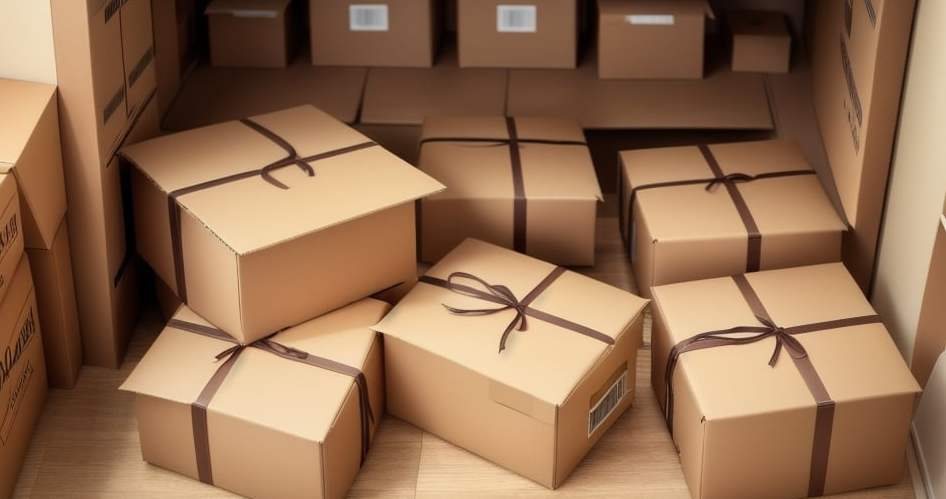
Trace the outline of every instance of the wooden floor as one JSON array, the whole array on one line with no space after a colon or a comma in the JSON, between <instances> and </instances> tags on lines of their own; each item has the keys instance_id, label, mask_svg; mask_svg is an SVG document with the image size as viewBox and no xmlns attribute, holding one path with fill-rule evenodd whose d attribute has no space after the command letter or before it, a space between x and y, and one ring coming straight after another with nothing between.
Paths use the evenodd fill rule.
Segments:
<instances>
[{"instance_id":1,"label":"wooden floor","mask_svg":"<svg viewBox=\"0 0 946 499\"><path fill-rule=\"evenodd\" d=\"M549 490L467 452L392 416L384 416L364 467L350 491L349 498L509 498L524 499L554 497L575 499L590 498L690 498L675 450L649 385L650 351L645 345L638 358L635 404L615 424L558 490ZM138 498L221 498L238 496L141 461L132 394L116 390L137 363L163 326L156 306L145 308L123 366L117 370L84 366L75 390L51 390L13 497L18 499L29 498L119 499ZM576 270L632 292L636 289L621 243L611 200L604 205L598 228L597 264L592 268ZM906 455L903 476L897 485L834 496L851 499L910 499L926 497L921 490L915 491Z\"/></svg>"}]
</instances>

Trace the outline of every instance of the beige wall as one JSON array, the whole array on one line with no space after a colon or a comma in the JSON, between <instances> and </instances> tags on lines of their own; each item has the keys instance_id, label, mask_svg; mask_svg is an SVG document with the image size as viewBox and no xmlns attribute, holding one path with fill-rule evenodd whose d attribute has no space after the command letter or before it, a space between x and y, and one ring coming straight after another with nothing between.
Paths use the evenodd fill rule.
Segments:
<instances>
[{"instance_id":1,"label":"beige wall","mask_svg":"<svg viewBox=\"0 0 946 499\"><path fill-rule=\"evenodd\" d=\"M0 20L16 19L16 22L4 22L0 34L0 77L4 78L53 84L57 81L52 33L51 16L49 0L1 0L0 5Z\"/></svg>"}]
</instances>

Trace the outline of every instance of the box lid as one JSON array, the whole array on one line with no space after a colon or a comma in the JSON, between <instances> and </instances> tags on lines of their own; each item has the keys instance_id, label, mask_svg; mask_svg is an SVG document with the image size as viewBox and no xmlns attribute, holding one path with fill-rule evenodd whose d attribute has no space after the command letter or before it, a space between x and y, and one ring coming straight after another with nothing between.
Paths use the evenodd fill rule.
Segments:
<instances>
[{"instance_id":1,"label":"box lid","mask_svg":"<svg viewBox=\"0 0 946 499\"><path fill-rule=\"evenodd\" d=\"M466 272L494 286L505 286L521 302L559 267L519 253L469 237L430 269L415 286L375 328L387 336L394 337L463 366L493 381L520 393L525 393L552 406L560 406L578 383L612 346L606 342L558 325L531 313L526 317L524 330L513 329L507 337L504 350L500 351L501 339L506 328L517 315L515 310L503 310L497 313L468 315L451 313L446 307L475 310L500 306L493 302L459 293L430 282L429 278L447 280L453 272ZM648 301L621 289L571 271L565 270L537 295L528 308L594 330L605 338L616 339L643 313ZM475 281L460 278L456 283L481 288Z\"/></svg>"},{"instance_id":2,"label":"box lid","mask_svg":"<svg viewBox=\"0 0 946 499\"><path fill-rule=\"evenodd\" d=\"M260 18L275 18L285 13L292 0L212 0L207 6L204 11L206 15L224 14L231 15L235 17Z\"/></svg>"},{"instance_id":3,"label":"box lid","mask_svg":"<svg viewBox=\"0 0 946 499\"><path fill-rule=\"evenodd\" d=\"M321 441L333 426L338 411L355 382L352 377L323 368L283 358L270 352L248 345L211 399L208 410L249 421L309 440ZM215 356L235 346L235 342L223 340L175 327L174 320L216 329L183 304L119 389L183 404L194 403L221 365ZM363 367L369 351L377 340L377 333L369 328L390 309L390 304L367 298L276 334L271 340L283 346L359 369Z\"/></svg>"},{"instance_id":4,"label":"box lid","mask_svg":"<svg viewBox=\"0 0 946 499\"><path fill-rule=\"evenodd\" d=\"M708 0L676 0L672 1L658 0L598 0L597 4L599 13L603 16L626 15L641 15L658 16L662 15L685 16L699 15L714 19L714 14ZM656 21L648 24L655 24L657 20ZM661 25L667 22L660 22Z\"/></svg>"},{"instance_id":5,"label":"box lid","mask_svg":"<svg viewBox=\"0 0 946 499\"><path fill-rule=\"evenodd\" d=\"M444 186L352 128L311 105L304 105L253 117L247 122L236 120L154 138L123 148L119 154L133 164L162 191L169 194L182 189L191 190L177 198L178 203L202 222L225 244L238 254L245 254L440 191ZM281 162L284 166L267 172L263 167ZM296 162L282 160L288 157L297 158ZM295 156L284 148L293 148Z\"/></svg>"}]
</instances>

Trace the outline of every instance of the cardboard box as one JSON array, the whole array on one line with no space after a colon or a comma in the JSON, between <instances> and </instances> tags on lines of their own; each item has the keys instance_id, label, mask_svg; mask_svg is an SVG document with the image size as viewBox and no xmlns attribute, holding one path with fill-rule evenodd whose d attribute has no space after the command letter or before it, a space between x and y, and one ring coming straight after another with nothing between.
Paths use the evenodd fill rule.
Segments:
<instances>
[{"instance_id":1,"label":"cardboard box","mask_svg":"<svg viewBox=\"0 0 946 499\"><path fill-rule=\"evenodd\" d=\"M310 51L311 63L315 65L348 66L431 67L435 62L443 28L442 23L441 2L433 0L390 0L383 2L361 3L344 0L308 0Z\"/></svg>"},{"instance_id":2,"label":"cardboard box","mask_svg":"<svg viewBox=\"0 0 946 499\"><path fill-rule=\"evenodd\" d=\"M419 218L420 261L437 262L466 238L471 237L521 252L558 265L590 266L594 264L597 209L603 199L583 131L575 119L483 116L429 116L424 120L419 145L418 168L447 186L446 190L421 200Z\"/></svg>"},{"instance_id":3,"label":"cardboard box","mask_svg":"<svg viewBox=\"0 0 946 499\"><path fill-rule=\"evenodd\" d=\"M561 485L591 448L631 404L634 397L637 351L641 344L644 311L649 302L623 290L508 249L469 238L422 275L418 283L375 328L384 334L388 413L550 489ZM495 313L482 312L495 306Z\"/></svg>"},{"instance_id":4,"label":"cardboard box","mask_svg":"<svg viewBox=\"0 0 946 499\"><path fill-rule=\"evenodd\" d=\"M30 444L47 395L46 369L44 363L42 337L36 306L28 257L23 256L8 285L9 289L0 304L0 344L5 353L0 360L0 462L0 496L9 498L12 494Z\"/></svg>"},{"instance_id":5,"label":"cardboard box","mask_svg":"<svg viewBox=\"0 0 946 499\"><path fill-rule=\"evenodd\" d=\"M197 15L195 2L187 0L175 0L162 2L152 2L152 15L155 50L154 60L156 80L156 89L161 116L166 113L182 85L185 75L196 63L199 58L197 37Z\"/></svg>"},{"instance_id":6,"label":"cardboard box","mask_svg":"<svg viewBox=\"0 0 946 499\"><path fill-rule=\"evenodd\" d=\"M51 249L26 248L30 260L37 302L38 317L43 327L43 343L48 383L51 388L74 389L83 361L81 334L78 315L68 227L65 218L61 222Z\"/></svg>"},{"instance_id":7,"label":"cardboard box","mask_svg":"<svg viewBox=\"0 0 946 499\"><path fill-rule=\"evenodd\" d=\"M792 37L787 24L785 15L779 12L738 10L725 12L725 19L729 37L730 51L730 64L732 71L741 71L775 73L788 73L791 66L791 57Z\"/></svg>"},{"instance_id":8,"label":"cardboard box","mask_svg":"<svg viewBox=\"0 0 946 499\"><path fill-rule=\"evenodd\" d=\"M226 67L257 67L284 68L288 66L293 58L299 36L297 26L299 22L293 0L212 0L203 11L207 19L210 55L210 61L213 66Z\"/></svg>"},{"instance_id":9,"label":"cardboard box","mask_svg":"<svg viewBox=\"0 0 946 499\"><path fill-rule=\"evenodd\" d=\"M134 393L142 457L147 462L251 498L344 498L366 456L385 408L381 335L370 329L391 307L377 300L365 299L256 342L244 346L182 305L120 388ZM216 360L222 352L230 352L224 359Z\"/></svg>"},{"instance_id":10,"label":"cardboard box","mask_svg":"<svg viewBox=\"0 0 946 499\"><path fill-rule=\"evenodd\" d=\"M618 182L620 228L641 294L649 298L651 286L778 268L841 261L841 236L846 227L826 194L821 182L794 141L787 138L706 145L627 150L619 152L621 178Z\"/></svg>"},{"instance_id":11,"label":"cardboard box","mask_svg":"<svg viewBox=\"0 0 946 499\"><path fill-rule=\"evenodd\" d=\"M2 300L17 269L21 258L24 252L24 243L23 230L21 224L22 217L17 184L15 177L7 174L0 174L0 300Z\"/></svg>"},{"instance_id":12,"label":"cardboard box","mask_svg":"<svg viewBox=\"0 0 946 499\"><path fill-rule=\"evenodd\" d=\"M511 3L500 0L457 0L457 29L458 59L460 67L527 68L575 68L577 63L578 43L578 15L577 0L535 0Z\"/></svg>"},{"instance_id":13,"label":"cardboard box","mask_svg":"<svg viewBox=\"0 0 946 499\"><path fill-rule=\"evenodd\" d=\"M65 214L67 205L64 182L56 85L0 79L0 157L0 172L14 175L19 188L24 244L27 248L51 249L60 222Z\"/></svg>"},{"instance_id":14,"label":"cardboard box","mask_svg":"<svg viewBox=\"0 0 946 499\"><path fill-rule=\"evenodd\" d=\"M704 46L706 17L715 17L707 0L683 0L665 1L643 0L597 0L598 14L597 36L598 56L598 77L606 79L617 78L664 79L698 79L704 76Z\"/></svg>"},{"instance_id":15,"label":"cardboard box","mask_svg":"<svg viewBox=\"0 0 946 499\"><path fill-rule=\"evenodd\" d=\"M843 264L835 262L653 287L653 318L651 379L678 450L686 481L695 499L768 497L774 499L819 496L902 482L910 424L921 391L885 327Z\"/></svg>"},{"instance_id":16,"label":"cardboard box","mask_svg":"<svg viewBox=\"0 0 946 499\"><path fill-rule=\"evenodd\" d=\"M814 106L824 148L845 214L853 228L844 239L844 260L865 292L870 289L889 173L894 139L897 130L905 65L910 44L916 1L907 0L896 2L812 2L814 21L811 27L811 71Z\"/></svg>"},{"instance_id":17,"label":"cardboard box","mask_svg":"<svg viewBox=\"0 0 946 499\"><path fill-rule=\"evenodd\" d=\"M313 106L300 106L247 118L167 135L122 148L121 155L130 165L137 251L155 272L193 310L242 342L249 342L416 277L415 200L443 189L441 184L368 139L354 129Z\"/></svg>"}]
</instances>

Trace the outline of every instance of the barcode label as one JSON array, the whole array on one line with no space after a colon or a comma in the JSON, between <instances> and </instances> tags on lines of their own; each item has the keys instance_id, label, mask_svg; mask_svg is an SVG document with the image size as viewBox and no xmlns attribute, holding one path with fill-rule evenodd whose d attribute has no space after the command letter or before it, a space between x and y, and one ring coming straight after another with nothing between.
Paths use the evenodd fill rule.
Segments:
<instances>
[{"instance_id":1,"label":"barcode label","mask_svg":"<svg viewBox=\"0 0 946 499\"><path fill-rule=\"evenodd\" d=\"M633 25L675 25L675 17L672 15L629 15L625 17L626 22Z\"/></svg>"},{"instance_id":2,"label":"barcode label","mask_svg":"<svg viewBox=\"0 0 946 499\"><path fill-rule=\"evenodd\" d=\"M588 427L588 436L590 437L594 432L608 417L618 406L624 398L627 392L628 374L625 369L620 376L615 380L611 386L592 407L589 412Z\"/></svg>"},{"instance_id":3,"label":"barcode label","mask_svg":"<svg viewBox=\"0 0 946 499\"><path fill-rule=\"evenodd\" d=\"M384 4L353 4L349 6L350 28L351 31L389 31L388 5Z\"/></svg>"},{"instance_id":4,"label":"barcode label","mask_svg":"<svg viewBox=\"0 0 946 499\"><path fill-rule=\"evenodd\" d=\"M537 31L537 9L535 5L497 5L497 32L533 33Z\"/></svg>"}]
</instances>

